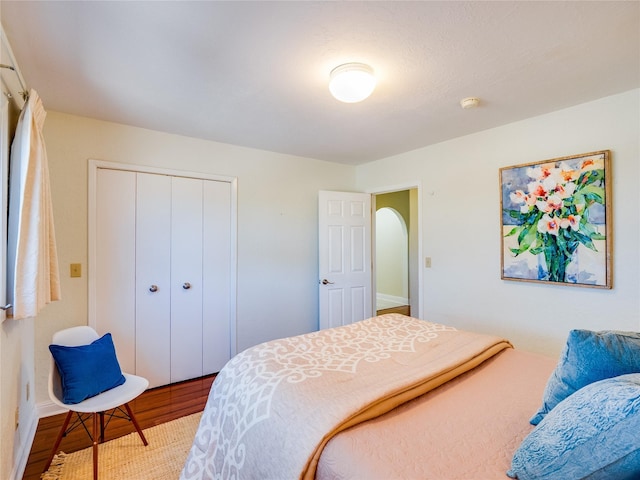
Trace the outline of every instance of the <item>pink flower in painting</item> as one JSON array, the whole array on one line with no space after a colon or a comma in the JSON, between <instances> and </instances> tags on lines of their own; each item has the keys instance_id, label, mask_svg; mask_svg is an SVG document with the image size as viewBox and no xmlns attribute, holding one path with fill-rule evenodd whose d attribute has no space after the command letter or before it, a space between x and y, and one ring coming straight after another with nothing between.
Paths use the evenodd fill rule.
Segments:
<instances>
[{"instance_id":1,"label":"pink flower in painting","mask_svg":"<svg viewBox=\"0 0 640 480\"><path fill-rule=\"evenodd\" d=\"M517 190L510 193L510 198L513 203L518 204L522 204L520 208L521 213L525 214L530 211L531 207L535 205L537 200L535 196L531 194L526 194L521 190Z\"/></svg>"},{"instance_id":2,"label":"pink flower in painting","mask_svg":"<svg viewBox=\"0 0 640 480\"><path fill-rule=\"evenodd\" d=\"M561 209L563 205L563 201L559 196L554 194L555 195L551 195L545 199L537 200L535 204L538 209L539 210L547 214Z\"/></svg>"},{"instance_id":3,"label":"pink flower in painting","mask_svg":"<svg viewBox=\"0 0 640 480\"><path fill-rule=\"evenodd\" d=\"M568 215L567 217L560 220L560 227L564 229L570 228L575 231L579 230L581 217L580 215Z\"/></svg>"},{"instance_id":4,"label":"pink flower in painting","mask_svg":"<svg viewBox=\"0 0 640 480\"><path fill-rule=\"evenodd\" d=\"M527 175L532 178L538 181L542 181L551 175L555 169L555 165L552 163L546 163L548 164L543 164L536 167L531 167L526 170Z\"/></svg>"},{"instance_id":5,"label":"pink flower in painting","mask_svg":"<svg viewBox=\"0 0 640 480\"><path fill-rule=\"evenodd\" d=\"M576 187L576 183L571 182L564 184L559 184L553 189L556 195L563 199L571 197L575 191Z\"/></svg>"},{"instance_id":6,"label":"pink flower in painting","mask_svg":"<svg viewBox=\"0 0 640 480\"><path fill-rule=\"evenodd\" d=\"M536 208L541 211L545 213L549 213L553 210L552 209L549 205L546 200L540 200L536 201Z\"/></svg>"},{"instance_id":7,"label":"pink flower in painting","mask_svg":"<svg viewBox=\"0 0 640 480\"><path fill-rule=\"evenodd\" d=\"M510 193L510 198L512 202L517 204L522 203L526 202L525 201L526 194L521 190L517 190L515 191Z\"/></svg>"},{"instance_id":8,"label":"pink flower in painting","mask_svg":"<svg viewBox=\"0 0 640 480\"><path fill-rule=\"evenodd\" d=\"M547 203L551 209L552 210L559 210L561 209L563 205L563 201L561 197L556 194L555 194L548 196Z\"/></svg>"},{"instance_id":9,"label":"pink flower in painting","mask_svg":"<svg viewBox=\"0 0 640 480\"><path fill-rule=\"evenodd\" d=\"M548 233L553 235L557 235L560 227L559 223L557 218L552 217L545 213L542 218L538 221L537 228L538 232L543 233Z\"/></svg>"},{"instance_id":10,"label":"pink flower in painting","mask_svg":"<svg viewBox=\"0 0 640 480\"><path fill-rule=\"evenodd\" d=\"M536 182L531 182L528 186L529 191L532 196L541 198L546 197L548 192L544 187L542 183Z\"/></svg>"}]
</instances>

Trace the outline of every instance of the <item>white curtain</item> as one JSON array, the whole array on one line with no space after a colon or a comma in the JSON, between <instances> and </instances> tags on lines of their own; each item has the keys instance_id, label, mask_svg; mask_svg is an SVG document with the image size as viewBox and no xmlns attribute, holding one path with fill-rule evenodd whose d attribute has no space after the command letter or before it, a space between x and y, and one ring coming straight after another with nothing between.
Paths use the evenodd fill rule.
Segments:
<instances>
[{"instance_id":1,"label":"white curtain","mask_svg":"<svg viewBox=\"0 0 640 480\"><path fill-rule=\"evenodd\" d=\"M29 98L20 116L11 150L10 169L7 262L7 299L13 306L11 318L18 319L33 317L47 304L60 298L59 274L49 179L49 171L44 139L42 132L46 112L36 91L32 89L29 93Z\"/></svg>"}]
</instances>

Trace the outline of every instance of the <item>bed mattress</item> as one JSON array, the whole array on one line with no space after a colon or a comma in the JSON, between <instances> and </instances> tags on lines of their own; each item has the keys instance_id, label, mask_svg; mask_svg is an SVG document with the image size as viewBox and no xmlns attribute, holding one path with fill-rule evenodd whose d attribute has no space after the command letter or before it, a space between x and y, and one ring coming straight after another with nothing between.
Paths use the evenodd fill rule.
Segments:
<instances>
[{"instance_id":1,"label":"bed mattress","mask_svg":"<svg viewBox=\"0 0 640 480\"><path fill-rule=\"evenodd\" d=\"M556 364L556 359L519 350L506 349L474 369L421 396L379 417L341 432L327 443L320 458L316 478L321 480L338 479L403 479L472 480L505 479L514 452L522 440L532 429L529 420L539 407L545 385Z\"/></svg>"}]
</instances>

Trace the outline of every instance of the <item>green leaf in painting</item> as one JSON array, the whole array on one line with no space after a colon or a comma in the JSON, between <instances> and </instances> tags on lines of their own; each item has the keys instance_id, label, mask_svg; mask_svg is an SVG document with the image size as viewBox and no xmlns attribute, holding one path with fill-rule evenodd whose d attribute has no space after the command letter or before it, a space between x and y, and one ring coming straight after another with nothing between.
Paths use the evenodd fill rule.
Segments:
<instances>
[{"instance_id":1,"label":"green leaf in painting","mask_svg":"<svg viewBox=\"0 0 640 480\"><path fill-rule=\"evenodd\" d=\"M503 236L505 237L512 236L516 234L521 227L513 227L508 233Z\"/></svg>"}]
</instances>

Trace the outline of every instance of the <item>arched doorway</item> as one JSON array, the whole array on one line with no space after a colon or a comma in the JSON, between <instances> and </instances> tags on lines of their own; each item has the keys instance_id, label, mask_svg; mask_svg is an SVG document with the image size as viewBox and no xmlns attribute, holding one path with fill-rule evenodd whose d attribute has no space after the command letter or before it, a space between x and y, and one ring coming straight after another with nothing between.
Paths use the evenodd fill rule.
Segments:
<instances>
[{"instance_id":1,"label":"arched doorway","mask_svg":"<svg viewBox=\"0 0 640 480\"><path fill-rule=\"evenodd\" d=\"M401 213L393 207L383 207L376 210L375 225L376 285L376 312L385 313L392 311L410 315L409 267L409 234L406 221Z\"/></svg>"}]
</instances>

